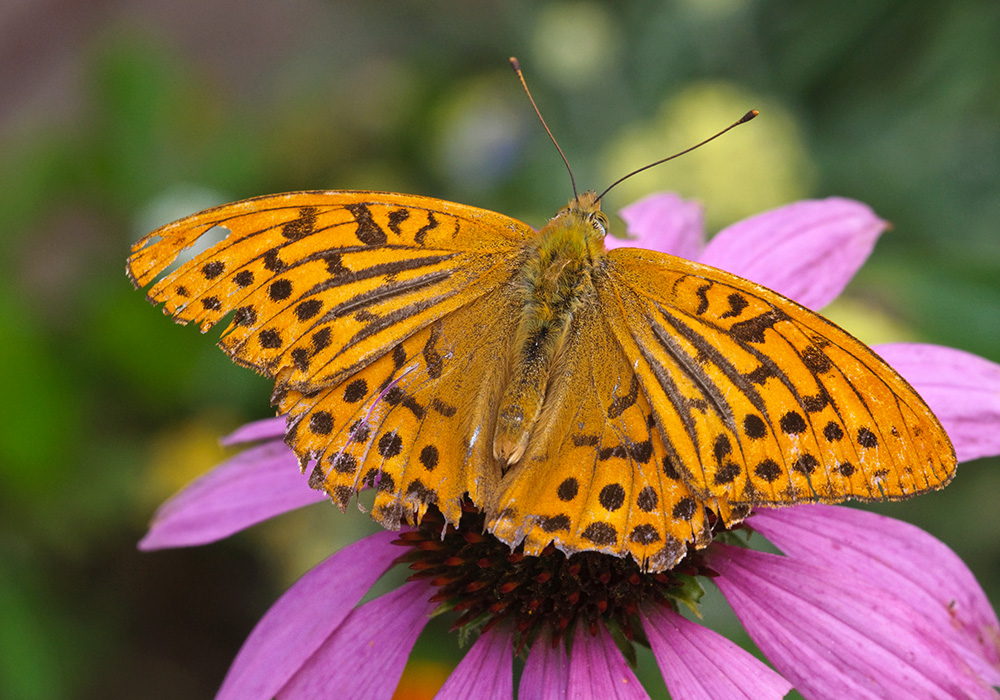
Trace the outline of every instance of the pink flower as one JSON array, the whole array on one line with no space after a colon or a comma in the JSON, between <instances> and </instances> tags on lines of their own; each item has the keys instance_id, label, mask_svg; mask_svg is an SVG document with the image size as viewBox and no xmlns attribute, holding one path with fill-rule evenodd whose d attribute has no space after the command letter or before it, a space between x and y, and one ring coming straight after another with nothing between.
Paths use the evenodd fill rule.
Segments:
<instances>
[{"instance_id":1,"label":"pink flower","mask_svg":"<svg viewBox=\"0 0 1000 700\"><path fill-rule=\"evenodd\" d=\"M613 639L642 627L672 698L780 698L794 686L805 698L995 698L1000 679L1000 623L971 573L951 550L927 533L896 520L846 507L808 505L755 512L745 523L783 552L783 557L716 541L675 574L642 574L627 561L594 553L593 558L521 557L497 546L474 527L441 533L441 526L373 534L337 552L296 582L263 617L242 647L217 696L221 699L312 698L391 698L419 632L443 599L465 614L458 622L491 619L439 693L441 699L477 697L513 698L512 667L516 644L530 645L517 695L520 699L648 697ZM751 279L815 309L838 295L871 251L885 225L866 205L843 199L798 202L726 228L704 246L700 207L671 195L655 195L621 212L639 245L699 260ZM208 543L285 511L326 498L308 487L293 454L283 443L281 418L250 424L228 438L229 443L256 443L163 504L140 548L153 549ZM875 349L923 395L948 431L961 461L1000 453L1000 366L958 350L922 344L892 344ZM713 631L676 613L676 601L696 602L671 586L708 572L772 668ZM416 571L407 584L359 606L370 586L400 560ZM576 595L602 613L569 618L563 599ZM615 599L586 573L596 567L615 580L615 591L630 591ZM511 598L480 598L460 591L501 590ZM513 605L532 607L534 617L499 614ZM572 636L571 654L563 643L563 631Z\"/></svg>"}]
</instances>

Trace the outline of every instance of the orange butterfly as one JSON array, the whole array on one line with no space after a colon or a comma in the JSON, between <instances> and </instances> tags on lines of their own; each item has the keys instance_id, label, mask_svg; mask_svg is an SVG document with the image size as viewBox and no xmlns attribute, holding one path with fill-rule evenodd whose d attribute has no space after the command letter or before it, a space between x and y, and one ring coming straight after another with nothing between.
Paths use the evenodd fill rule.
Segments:
<instances>
[{"instance_id":1,"label":"orange butterfly","mask_svg":"<svg viewBox=\"0 0 1000 700\"><path fill-rule=\"evenodd\" d=\"M593 192L574 199L539 231L501 214L431 198L369 191L327 191L267 196L216 207L158 229L134 245L127 272L137 287L148 285L205 232L217 226L230 230L228 237L156 282L147 296L181 323L197 322L203 331L232 315L220 345L237 362L275 379L273 402L288 417L287 442L311 471L310 484L325 490L343 508L364 485L377 488L372 516L388 529L419 518L432 503L455 525L466 495L487 514L487 528L512 547L523 541L525 554L538 554L550 541L568 554L586 549L633 557L651 571L668 570L688 551L710 542L709 509L727 526L741 521L752 507L819 501L898 499L946 485L956 469L954 451L938 420L909 385L866 346L824 318L764 287L717 269L661 253L631 248L604 249L608 223Z\"/></svg>"}]
</instances>

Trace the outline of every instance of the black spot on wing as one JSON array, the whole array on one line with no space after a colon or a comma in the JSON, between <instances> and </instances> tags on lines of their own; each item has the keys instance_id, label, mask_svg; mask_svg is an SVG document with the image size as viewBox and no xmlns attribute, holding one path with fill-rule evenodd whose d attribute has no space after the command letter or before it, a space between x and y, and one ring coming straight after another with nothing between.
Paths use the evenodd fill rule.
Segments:
<instances>
[{"instance_id":1,"label":"black spot on wing","mask_svg":"<svg viewBox=\"0 0 1000 700\"><path fill-rule=\"evenodd\" d=\"M265 349L274 349L279 348L282 344L282 339L278 330L272 328L270 329L266 329L260 332L259 341L260 346Z\"/></svg>"},{"instance_id":2,"label":"black spot on wing","mask_svg":"<svg viewBox=\"0 0 1000 700\"><path fill-rule=\"evenodd\" d=\"M315 299L309 299L304 301L295 307L295 315L299 321L306 321L316 316L321 310L323 305L322 301Z\"/></svg>"},{"instance_id":3,"label":"black spot on wing","mask_svg":"<svg viewBox=\"0 0 1000 700\"><path fill-rule=\"evenodd\" d=\"M431 407L436 411L442 415L449 418L454 416L457 412L457 408L435 397L431 402Z\"/></svg>"},{"instance_id":4,"label":"black spot on wing","mask_svg":"<svg viewBox=\"0 0 1000 700\"><path fill-rule=\"evenodd\" d=\"M344 401L348 403L355 403L359 401L368 394L368 388L367 381L363 378L359 378L350 382L345 389L344 394Z\"/></svg>"},{"instance_id":5,"label":"black spot on wing","mask_svg":"<svg viewBox=\"0 0 1000 700\"><path fill-rule=\"evenodd\" d=\"M787 434L800 434L806 431L808 426L801 414L796 411L789 411L782 416L779 422L782 431Z\"/></svg>"},{"instance_id":6,"label":"black spot on wing","mask_svg":"<svg viewBox=\"0 0 1000 700\"><path fill-rule=\"evenodd\" d=\"M225 269L225 265L223 261L214 260L216 261L211 261L204 264L201 270L203 276L207 279L213 279L221 275Z\"/></svg>"},{"instance_id":7,"label":"black spot on wing","mask_svg":"<svg viewBox=\"0 0 1000 700\"><path fill-rule=\"evenodd\" d=\"M765 341L764 332L780 322L789 319L785 313L777 309L771 310L752 318L735 323L730 327L729 334L741 343L761 343Z\"/></svg>"},{"instance_id":8,"label":"black spot on wing","mask_svg":"<svg viewBox=\"0 0 1000 700\"><path fill-rule=\"evenodd\" d=\"M437 228L439 224L434 215L434 212L428 212L428 223L426 224L418 230L414 237L414 241L419 245L423 245L427 234Z\"/></svg>"},{"instance_id":9,"label":"black spot on wing","mask_svg":"<svg viewBox=\"0 0 1000 700\"><path fill-rule=\"evenodd\" d=\"M394 366L397 370L403 366L407 360L407 357L405 349L402 344L397 344L394 348L392 354L392 358Z\"/></svg>"},{"instance_id":10,"label":"black spot on wing","mask_svg":"<svg viewBox=\"0 0 1000 700\"><path fill-rule=\"evenodd\" d=\"M271 272L276 273L280 272L285 269L285 263L279 259L278 250L279 249L273 248L265 252L263 260L264 260L264 267Z\"/></svg>"},{"instance_id":11,"label":"black spot on wing","mask_svg":"<svg viewBox=\"0 0 1000 700\"><path fill-rule=\"evenodd\" d=\"M577 495L579 491L579 485L577 480L573 477L569 477L560 484L557 490L557 495L559 499L565 502L572 501Z\"/></svg>"},{"instance_id":12,"label":"black spot on wing","mask_svg":"<svg viewBox=\"0 0 1000 700\"><path fill-rule=\"evenodd\" d=\"M443 361L442 357L435 347L441 335L442 324L439 319L432 324L429 338L422 351L428 376L433 379L437 379L441 376L443 365Z\"/></svg>"},{"instance_id":13,"label":"black spot on wing","mask_svg":"<svg viewBox=\"0 0 1000 700\"><path fill-rule=\"evenodd\" d=\"M399 208L390 212L388 216L388 226L391 231L398 236L402 235L400 224L407 220L409 217L409 210L403 208Z\"/></svg>"},{"instance_id":14,"label":"black spot on wing","mask_svg":"<svg viewBox=\"0 0 1000 700\"><path fill-rule=\"evenodd\" d=\"M637 377L632 375L629 390L627 394L614 398L607 412L608 418L612 420L620 417L622 413L630 407L635 404L638 397L638 392L639 386Z\"/></svg>"},{"instance_id":15,"label":"black spot on wing","mask_svg":"<svg viewBox=\"0 0 1000 700\"><path fill-rule=\"evenodd\" d=\"M255 278L254 273L250 270L242 270L234 276L233 280L240 288L245 288L253 284Z\"/></svg>"},{"instance_id":16,"label":"black spot on wing","mask_svg":"<svg viewBox=\"0 0 1000 700\"><path fill-rule=\"evenodd\" d=\"M825 353L815 345L811 345L802 350L801 357L808 370L814 374L821 374L829 371L833 368L833 363Z\"/></svg>"},{"instance_id":17,"label":"black spot on wing","mask_svg":"<svg viewBox=\"0 0 1000 700\"><path fill-rule=\"evenodd\" d=\"M297 240L315 232L315 226L317 219L317 211L316 207L311 206L301 207L298 218L283 225L282 230L282 235L289 240Z\"/></svg>"},{"instance_id":18,"label":"black spot on wing","mask_svg":"<svg viewBox=\"0 0 1000 700\"><path fill-rule=\"evenodd\" d=\"M636 503L637 507L644 512L651 512L657 507L659 500L656 490L649 486L647 486L642 489L638 495Z\"/></svg>"},{"instance_id":19,"label":"black spot on wing","mask_svg":"<svg viewBox=\"0 0 1000 700\"><path fill-rule=\"evenodd\" d=\"M439 452L436 446L432 445L427 445L422 448L419 456L419 460L424 467L429 471L433 471L438 464Z\"/></svg>"},{"instance_id":20,"label":"black spot on wing","mask_svg":"<svg viewBox=\"0 0 1000 700\"><path fill-rule=\"evenodd\" d=\"M370 246L377 246L386 244L387 238L385 233L374 220L370 210L366 204L359 203L347 205L346 207L354 217L358 227L355 234L359 241Z\"/></svg>"},{"instance_id":21,"label":"black spot on wing","mask_svg":"<svg viewBox=\"0 0 1000 700\"><path fill-rule=\"evenodd\" d=\"M660 536L653 525L645 524L635 526L630 534L629 539L635 543L645 545L651 544L660 540Z\"/></svg>"},{"instance_id":22,"label":"black spot on wing","mask_svg":"<svg viewBox=\"0 0 1000 700\"><path fill-rule=\"evenodd\" d=\"M350 274L351 272L348 268L343 265L342 253L330 251L322 254L321 259L323 259L328 273L332 278L342 277Z\"/></svg>"},{"instance_id":23,"label":"black spot on wing","mask_svg":"<svg viewBox=\"0 0 1000 700\"><path fill-rule=\"evenodd\" d=\"M729 304L729 309L719 316L723 319L739 317L749 304L745 296L739 293L735 292L728 295L727 300Z\"/></svg>"},{"instance_id":24,"label":"black spot on wing","mask_svg":"<svg viewBox=\"0 0 1000 700\"><path fill-rule=\"evenodd\" d=\"M268 289L268 295L272 301L279 301L287 299L292 294L293 288L291 281L283 278L273 281Z\"/></svg>"},{"instance_id":25,"label":"black spot on wing","mask_svg":"<svg viewBox=\"0 0 1000 700\"><path fill-rule=\"evenodd\" d=\"M602 488L599 494L599 501L604 508L609 511L615 511L623 506L625 498L625 490L619 483L613 483Z\"/></svg>"},{"instance_id":26,"label":"black spot on wing","mask_svg":"<svg viewBox=\"0 0 1000 700\"><path fill-rule=\"evenodd\" d=\"M571 524L571 520L567 514L560 514L559 515L544 517L539 517L537 522L539 526L544 532L549 533L560 531L568 531Z\"/></svg>"},{"instance_id":27,"label":"black spot on wing","mask_svg":"<svg viewBox=\"0 0 1000 700\"><path fill-rule=\"evenodd\" d=\"M595 522L591 524L581 533L584 538L600 546L607 546L617 543L617 532L613 525L603 522Z\"/></svg>"},{"instance_id":28,"label":"black spot on wing","mask_svg":"<svg viewBox=\"0 0 1000 700\"><path fill-rule=\"evenodd\" d=\"M703 315L707 310L709 306L709 301L707 297L707 291L712 287L711 283L705 283L697 289L696 294L699 300L699 304L695 312L696 315Z\"/></svg>"}]
</instances>

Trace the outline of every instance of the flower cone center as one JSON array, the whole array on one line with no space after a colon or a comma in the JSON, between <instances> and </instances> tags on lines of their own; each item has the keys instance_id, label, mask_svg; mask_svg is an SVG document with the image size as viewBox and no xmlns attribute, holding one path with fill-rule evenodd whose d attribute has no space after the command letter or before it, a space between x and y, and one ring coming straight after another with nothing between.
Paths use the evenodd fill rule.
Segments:
<instances>
[{"instance_id":1,"label":"flower cone center","mask_svg":"<svg viewBox=\"0 0 1000 700\"><path fill-rule=\"evenodd\" d=\"M639 627L638 612L643 604L656 603L672 605L690 577L707 574L699 552L692 552L671 571L645 574L633 559L592 552L576 553L568 557L550 544L539 556L527 556L484 531L485 517L470 504L466 504L458 528L446 523L438 510L429 510L416 529L403 532L395 542L410 549L396 561L406 563L413 572L409 580L426 579L438 589L432 599L458 614L453 629L487 628L505 619L513 622L516 649L525 648L541 631L550 633L553 645L563 638L570 638L575 625L583 624L595 635L601 620L613 631L619 630L627 641L633 640Z\"/></svg>"}]
</instances>

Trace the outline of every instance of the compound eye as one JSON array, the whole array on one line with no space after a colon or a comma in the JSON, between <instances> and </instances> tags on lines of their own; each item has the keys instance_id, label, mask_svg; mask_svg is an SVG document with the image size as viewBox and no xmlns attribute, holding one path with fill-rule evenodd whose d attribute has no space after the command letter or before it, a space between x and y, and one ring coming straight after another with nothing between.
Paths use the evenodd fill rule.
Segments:
<instances>
[{"instance_id":1,"label":"compound eye","mask_svg":"<svg viewBox=\"0 0 1000 700\"><path fill-rule=\"evenodd\" d=\"M608 230L608 219L601 213L599 212L594 214L589 218L592 225L602 237L606 237Z\"/></svg>"}]
</instances>

